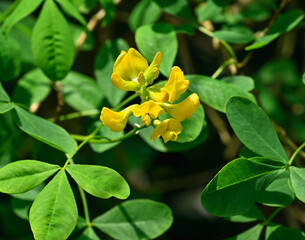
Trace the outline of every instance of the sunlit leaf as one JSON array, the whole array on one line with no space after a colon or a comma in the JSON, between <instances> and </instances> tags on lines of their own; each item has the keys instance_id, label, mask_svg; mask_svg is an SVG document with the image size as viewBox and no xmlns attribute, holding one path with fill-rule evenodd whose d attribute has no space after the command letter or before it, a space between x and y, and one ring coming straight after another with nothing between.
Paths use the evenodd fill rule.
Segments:
<instances>
[{"instance_id":1,"label":"sunlit leaf","mask_svg":"<svg viewBox=\"0 0 305 240\"><path fill-rule=\"evenodd\" d=\"M64 152L69 153L73 153L77 146L77 145L74 139L70 137L68 133L64 129L57 125L40 117L36 116L17 106L15 106L16 113L15 120L20 129L38 140L43 142Z\"/></svg>"},{"instance_id":2,"label":"sunlit leaf","mask_svg":"<svg viewBox=\"0 0 305 240\"><path fill-rule=\"evenodd\" d=\"M261 233L263 229L264 225L260 224L258 224L253 227L233 237L225 239L228 240L259 240L260 238Z\"/></svg>"},{"instance_id":3,"label":"sunlit leaf","mask_svg":"<svg viewBox=\"0 0 305 240\"><path fill-rule=\"evenodd\" d=\"M73 193L68 181L67 177L64 171L60 171L48 184L40 193L34 202L30 210L30 216L29 214L31 228L33 232L34 236L36 240L42 240L51 239L58 240L67 239L73 230L77 222L78 214L77 207Z\"/></svg>"},{"instance_id":4,"label":"sunlit leaf","mask_svg":"<svg viewBox=\"0 0 305 240\"><path fill-rule=\"evenodd\" d=\"M67 14L75 19L83 25L81 26L87 27L87 24L85 18L80 14L78 10L74 4L69 1L71 0L57 0L57 1L60 5L66 14Z\"/></svg>"},{"instance_id":5,"label":"sunlit leaf","mask_svg":"<svg viewBox=\"0 0 305 240\"><path fill-rule=\"evenodd\" d=\"M171 226L173 219L171 211L166 205L150 200L146 200L133 200L127 201L113 208L107 212L93 220L93 225L110 236L115 239L135 240L154 239L162 234Z\"/></svg>"},{"instance_id":6,"label":"sunlit leaf","mask_svg":"<svg viewBox=\"0 0 305 240\"><path fill-rule=\"evenodd\" d=\"M281 144L275 131L272 125L270 120L265 112L255 104L249 100L244 98L239 97L235 97L230 99L227 105L226 110L227 116L230 123L234 131L247 148L260 155L285 164L288 160L287 156L284 149Z\"/></svg>"},{"instance_id":7,"label":"sunlit leaf","mask_svg":"<svg viewBox=\"0 0 305 240\"><path fill-rule=\"evenodd\" d=\"M130 192L129 186L125 180L120 174L113 170L109 168L100 166L92 165L70 165L66 167L68 172L79 185L83 189L94 196L105 199L109 198L113 196L119 199L125 199L129 196Z\"/></svg>"},{"instance_id":8,"label":"sunlit leaf","mask_svg":"<svg viewBox=\"0 0 305 240\"><path fill-rule=\"evenodd\" d=\"M46 0L33 30L32 39L32 48L37 65L39 66L46 75L46 76L52 80L62 80L69 72L74 60L74 46L73 41L67 22L62 14L59 10L55 3L51 0Z\"/></svg>"},{"instance_id":9,"label":"sunlit leaf","mask_svg":"<svg viewBox=\"0 0 305 240\"><path fill-rule=\"evenodd\" d=\"M207 76L199 75L186 75L186 79L190 80L189 91L197 93L201 101L205 103L215 109L222 112L226 112L226 104L232 96L241 96L249 99L255 102L255 98L250 94L235 85L220 81L211 78Z\"/></svg>"},{"instance_id":10,"label":"sunlit leaf","mask_svg":"<svg viewBox=\"0 0 305 240\"><path fill-rule=\"evenodd\" d=\"M0 192L12 194L25 192L36 187L59 169L59 166L33 160L22 160L15 162L11 163L5 166L0 169Z\"/></svg>"},{"instance_id":11,"label":"sunlit leaf","mask_svg":"<svg viewBox=\"0 0 305 240\"><path fill-rule=\"evenodd\" d=\"M214 177L204 190L201 196L201 201L205 209L213 215L225 217L230 216L243 214L250 208L255 199L257 193L261 188L265 187L266 181L275 177L281 170L277 167L256 162L241 158L232 161L222 168L218 174Z\"/></svg>"},{"instance_id":12,"label":"sunlit leaf","mask_svg":"<svg viewBox=\"0 0 305 240\"><path fill-rule=\"evenodd\" d=\"M272 223L268 225L266 229L266 240L284 240L288 239L299 240L304 240L305 238L305 234L301 230L287 227L274 223Z\"/></svg>"}]
</instances>

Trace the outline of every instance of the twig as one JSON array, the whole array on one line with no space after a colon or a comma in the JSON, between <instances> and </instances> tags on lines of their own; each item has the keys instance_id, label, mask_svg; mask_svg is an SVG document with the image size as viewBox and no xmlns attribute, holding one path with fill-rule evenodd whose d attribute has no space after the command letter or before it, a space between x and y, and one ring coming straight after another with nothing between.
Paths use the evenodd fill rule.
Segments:
<instances>
[{"instance_id":1,"label":"twig","mask_svg":"<svg viewBox=\"0 0 305 240\"><path fill-rule=\"evenodd\" d=\"M54 122L57 122L60 115L60 113L64 104L63 95L63 86L62 82L58 81L59 82L54 82L52 81L53 88L57 91L57 105L55 111Z\"/></svg>"},{"instance_id":2,"label":"twig","mask_svg":"<svg viewBox=\"0 0 305 240\"><path fill-rule=\"evenodd\" d=\"M285 6L288 2L290 0L282 0L280 5L276 12L275 13L272 17L270 21L266 27L265 28L261 36L263 36L267 34L267 33L270 29L277 18L281 11Z\"/></svg>"}]
</instances>

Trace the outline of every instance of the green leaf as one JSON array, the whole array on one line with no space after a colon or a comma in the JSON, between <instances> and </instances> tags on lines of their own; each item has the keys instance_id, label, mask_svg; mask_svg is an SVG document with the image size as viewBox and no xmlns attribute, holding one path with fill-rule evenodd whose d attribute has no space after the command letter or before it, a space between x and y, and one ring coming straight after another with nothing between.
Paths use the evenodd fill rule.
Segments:
<instances>
[{"instance_id":1,"label":"green leaf","mask_svg":"<svg viewBox=\"0 0 305 240\"><path fill-rule=\"evenodd\" d=\"M1 81L0 84L0 102L9 102L10 100L10 99L9 95L8 95L3 87Z\"/></svg>"},{"instance_id":2,"label":"green leaf","mask_svg":"<svg viewBox=\"0 0 305 240\"><path fill-rule=\"evenodd\" d=\"M289 176L289 171L285 170L287 171L284 172L280 175L265 189L259 193L258 194L256 198L256 201L262 204L276 207L287 206L289 205L294 201L295 197L294 193L291 190L288 184Z\"/></svg>"},{"instance_id":3,"label":"green leaf","mask_svg":"<svg viewBox=\"0 0 305 240\"><path fill-rule=\"evenodd\" d=\"M227 105L227 116L231 126L238 137L245 145L248 148L254 152L260 155L283 163L283 166L288 160L285 151L281 144L269 118L265 112L255 104L247 99L239 97L235 97L230 99Z\"/></svg>"},{"instance_id":4,"label":"green leaf","mask_svg":"<svg viewBox=\"0 0 305 240\"><path fill-rule=\"evenodd\" d=\"M142 0L134 7L132 11L128 20L128 22L129 26L132 31L136 31L137 28L143 25L151 24L158 20L162 13L162 8L152 0Z\"/></svg>"},{"instance_id":5,"label":"green leaf","mask_svg":"<svg viewBox=\"0 0 305 240\"><path fill-rule=\"evenodd\" d=\"M101 106L104 96L100 88L93 79L89 77L79 73L72 71L65 77L66 78L62 81L63 85L63 93L64 101L69 105L75 109L79 111L97 109Z\"/></svg>"},{"instance_id":6,"label":"green leaf","mask_svg":"<svg viewBox=\"0 0 305 240\"><path fill-rule=\"evenodd\" d=\"M78 10L74 4L69 1L71 0L57 0L57 1L61 6L64 12L68 15L72 17L77 20L80 24L86 28L87 28L87 23L84 17L80 14Z\"/></svg>"},{"instance_id":7,"label":"green leaf","mask_svg":"<svg viewBox=\"0 0 305 240\"><path fill-rule=\"evenodd\" d=\"M32 48L35 59L37 64L42 70L46 75L46 76L52 80L62 80L69 72L74 60L74 51L75 49L70 31L67 22L64 17L58 9L55 3L51 0L46 0L43 7L38 19L33 30L32 37Z\"/></svg>"},{"instance_id":8,"label":"green leaf","mask_svg":"<svg viewBox=\"0 0 305 240\"><path fill-rule=\"evenodd\" d=\"M0 102L0 114L6 113L7 112L13 109L15 105L13 105L15 104L11 102L7 103Z\"/></svg>"},{"instance_id":9,"label":"green leaf","mask_svg":"<svg viewBox=\"0 0 305 240\"><path fill-rule=\"evenodd\" d=\"M87 227L89 228L86 228L77 240L100 240L100 239L96 234L92 227Z\"/></svg>"},{"instance_id":10,"label":"green leaf","mask_svg":"<svg viewBox=\"0 0 305 240\"><path fill-rule=\"evenodd\" d=\"M253 31L252 33L251 29L244 27L240 28L231 28L233 29L215 31L213 34L214 37L220 39L218 40L223 40L229 43L238 44L246 44L252 41L254 38Z\"/></svg>"},{"instance_id":11,"label":"green leaf","mask_svg":"<svg viewBox=\"0 0 305 240\"><path fill-rule=\"evenodd\" d=\"M229 240L259 240L260 238L261 233L263 229L264 225L260 224L258 224L253 227L241 233L236 236L226 239Z\"/></svg>"},{"instance_id":12,"label":"green leaf","mask_svg":"<svg viewBox=\"0 0 305 240\"><path fill-rule=\"evenodd\" d=\"M21 70L20 48L14 39L6 35L4 35L0 30L0 47L1 45L0 52L0 81L9 81L17 77L19 74Z\"/></svg>"},{"instance_id":13,"label":"green leaf","mask_svg":"<svg viewBox=\"0 0 305 240\"><path fill-rule=\"evenodd\" d=\"M16 7L12 13L6 18L1 28L2 32L9 32L12 27L18 22L24 18L29 15L37 9L39 5L44 1L42 0L22 0Z\"/></svg>"},{"instance_id":14,"label":"green leaf","mask_svg":"<svg viewBox=\"0 0 305 240\"><path fill-rule=\"evenodd\" d=\"M31 71L30 71L19 80L13 93L13 97L12 97L14 102L22 103L27 106L29 107L30 106L34 103L39 103L43 101L49 94L51 90L51 84L49 80L43 73L40 69L35 69Z\"/></svg>"},{"instance_id":15,"label":"green leaf","mask_svg":"<svg viewBox=\"0 0 305 240\"><path fill-rule=\"evenodd\" d=\"M294 28L303 20L305 16L303 11L299 9L295 9L288 12L287 12L276 19L276 20L270 29L265 36L261 37L258 37L254 43L246 47L245 50L251 50L263 47L267 45L272 41L282 34L290 31Z\"/></svg>"},{"instance_id":16,"label":"green leaf","mask_svg":"<svg viewBox=\"0 0 305 240\"><path fill-rule=\"evenodd\" d=\"M305 83L305 73L304 71L302 78L302 81L304 85Z\"/></svg>"},{"instance_id":17,"label":"green leaf","mask_svg":"<svg viewBox=\"0 0 305 240\"><path fill-rule=\"evenodd\" d=\"M178 50L178 43L176 34L174 28L170 24L166 23L158 23L154 25L147 25L139 27L136 31L135 36L136 43L138 47L141 52L149 62L152 62L156 53L159 51L162 53L162 61L160 66L160 70L162 74L168 77L175 60Z\"/></svg>"},{"instance_id":18,"label":"green leaf","mask_svg":"<svg viewBox=\"0 0 305 240\"><path fill-rule=\"evenodd\" d=\"M177 16L178 16L187 20L192 21L193 19L192 12L190 8L189 4L187 0L165 0L167 1L161 0L152 0L156 3L167 13Z\"/></svg>"},{"instance_id":19,"label":"green leaf","mask_svg":"<svg viewBox=\"0 0 305 240\"><path fill-rule=\"evenodd\" d=\"M0 169L0 192L11 194L25 192L36 187L59 169L59 166L45 163L39 161L31 160L23 160L21 161L14 162L5 166Z\"/></svg>"},{"instance_id":20,"label":"green leaf","mask_svg":"<svg viewBox=\"0 0 305 240\"><path fill-rule=\"evenodd\" d=\"M300 230L287 227L278 224L272 223L271 224L267 226L266 233L266 240L285 240L289 239L298 240L304 240L305 238L305 233Z\"/></svg>"},{"instance_id":21,"label":"green leaf","mask_svg":"<svg viewBox=\"0 0 305 240\"><path fill-rule=\"evenodd\" d=\"M15 121L21 130L25 132L38 140L43 142L62 151L66 153L72 154L77 147L77 145L74 139L70 137L66 130L55 124L44 119L34 115L19 107L15 105L16 114L15 117Z\"/></svg>"},{"instance_id":22,"label":"green leaf","mask_svg":"<svg viewBox=\"0 0 305 240\"><path fill-rule=\"evenodd\" d=\"M128 184L122 176L118 173L112 169L106 167L90 165L70 165L66 167L68 172L72 177L80 186L82 188L86 191L94 196L101 198L107 199L113 196L119 199L125 199L130 195L130 190Z\"/></svg>"},{"instance_id":23,"label":"green leaf","mask_svg":"<svg viewBox=\"0 0 305 240\"><path fill-rule=\"evenodd\" d=\"M110 105L114 107L118 105L127 93L126 91L123 91L117 88L113 85L111 80L111 76L113 72L113 66L116 59L122 50L127 51L129 47L127 43L122 39L117 39L113 40L107 40L98 53L95 59L95 75L98 83Z\"/></svg>"},{"instance_id":24,"label":"green leaf","mask_svg":"<svg viewBox=\"0 0 305 240\"><path fill-rule=\"evenodd\" d=\"M186 78L191 82L188 89L192 92L197 93L201 101L202 101L213 108L219 111L224 112L226 111L226 104L232 96L241 96L249 99L255 103L255 98L250 94L242 90L238 87L232 84L213 79L209 77L201 75L187 75Z\"/></svg>"},{"instance_id":25,"label":"green leaf","mask_svg":"<svg viewBox=\"0 0 305 240\"><path fill-rule=\"evenodd\" d=\"M204 4L198 5L200 6L196 8L197 19L199 23L200 23L206 20L211 20L221 12L223 8L227 6L231 1L232 0L209 0Z\"/></svg>"},{"instance_id":26,"label":"green leaf","mask_svg":"<svg viewBox=\"0 0 305 240\"><path fill-rule=\"evenodd\" d=\"M294 191L297 198L303 202L305 202L305 191L304 187L305 177L305 168L299 168L292 166L288 169L290 169L290 173L291 183Z\"/></svg>"},{"instance_id":27,"label":"green leaf","mask_svg":"<svg viewBox=\"0 0 305 240\"><path fill-rule=\"evenodd\" d=\"M102 126L99 131L99 135L100 135L104 137L100 139L114 139L120 137L124 135L124 133L123 131L119 132L115 132L111 131L108 127L104 126ZM90 145L93 151L100 153L104 152L120 144L120 142L114 142L112 143L105 143L101 144L97 143L90 143ZM95 129L100 123L101 122L96 122L91 126L89 127L89 132L93 132L91 130Z\"/></svg>"},{"instance_id":28,"label":"green leaf","mask_svg":"<svg viewBox=\"0 0 305 240\"><path fill-rule=\"evenodd\" d=\"M264 218L264 216L257 206L254 204L252 204L252 205L244 214L240 215L231 216L224 219L231 221L232 222L251 222L259 220L263 220Z\"/></svg>"},{"instance_id":29,"label":"green leaf","mask_svg":"<svg viewBox=\"0 0 305 240\"><path fill-rule=\"evenodd\" d=\"M115 239L134 240L155 239L166 231L171 225L173 221L171 210L165 205L151 200L133 200L127 201L113 208L107 212L93 220L93 225L110 236Z\"/></svg>"},{"instance_id":30,"label":"green leaf","mask_svg":"<svg viewBox=\"0 0 305 240\"><path fill-rule=\"evenodd\" d=\"M235 85L242 89L243 91L248 92L253 90L255 86L254 84L254 80L250 77L246 76L227 76L229 77L222 78L221 81L228 83L234 84Z\"/></svg>"},{"instance_id":31,"label":"green leaf","mask_svg":"<svg viewBox=\"0 0 305 240\"><path fill-rule=\"evenodd\" d=\"M250 208L255 200L256 195L259 190L265 186L265 177L269 174L276 174L281 170L277 167L256 162L241 158L232 161L222 168L218 174L214 177L204 190L201 196L201 201L205 209L213 215L224 217L243 214Z\"/></svg>"},{"instance_id":32,"label":"green leaf","mask_svg":"<svg viewBox=\"0 0 305 240\"><path fill-rule=\"evenodd\" d=\"M48 239L57 240L67 239L73 230L77 222L78 216L77 206L74 197L73 193L68 181L65 171L62 170L56 175L40 193L34 202L30 210L30 216L29 214L31 228L33 233L36 240L44 240Z\"/></svg>"}]
</instances>

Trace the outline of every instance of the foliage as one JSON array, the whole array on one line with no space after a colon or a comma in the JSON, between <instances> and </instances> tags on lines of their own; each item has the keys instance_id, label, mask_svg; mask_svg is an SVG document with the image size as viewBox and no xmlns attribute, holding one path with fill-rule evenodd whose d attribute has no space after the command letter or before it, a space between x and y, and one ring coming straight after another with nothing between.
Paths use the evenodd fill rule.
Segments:
<instances>
[{"instance_id":1,"label":"foliage","mask_svg":"<svg viewBox=\"0 0 305 240\"><path fill-rule=\"evenodd\" d=\"M0 214L3 223L0 239L79 239L116 239L120 240L155 239L164 234L164 239L225 239L305 239L304 226L305 181L304 122L305 110L304 36L305 16L302 1L278 1L161 0L118 1L106 0L8 0L0 2ZM281 211L296 213L288 221ZM291 223L296 219L302 223L297 230ZM30 227L24 223L29 220Z\"/></svg>"}]
</instances>

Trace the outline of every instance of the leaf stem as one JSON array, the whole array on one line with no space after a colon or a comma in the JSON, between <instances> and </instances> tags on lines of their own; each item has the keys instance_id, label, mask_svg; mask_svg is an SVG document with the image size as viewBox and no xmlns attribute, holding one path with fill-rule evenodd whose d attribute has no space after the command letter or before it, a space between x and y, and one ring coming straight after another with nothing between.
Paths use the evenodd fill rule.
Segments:
<instances>
[{"instance_id":1,"label":"leaf stem","mask_svg":"<svg viewBox=\"0 0 305 240\"><path fill-rule=\"evenodd\" d=\"M233 49L227 42L223 40L219 40L220 42L227 51L232 58L236 61L236 63L238 62L237 59L236 55ZM199 26L198 29L199 31L212 38L214 38L214 36L213 32L210 31L203 27Z\"/></svg>"},{"instance_id":2,"label":"leaf stem","mask_svg":"<svg viewBox=\"0 0 305 240\"><path fill-rule=\"evenodd\" d=\"M289 166L291 166L295 158L299 153L302 149L303 148L305 147L305 142L299 147L298 147L291 157L289 161Z\"/></svg>"},{"instance_id":3,"label":"leaf stem","mask_svg":"<svg viewBox=\"0 0 305 240\"><path fill-rule=\"evenodd\" d=\"M73 162L72 158L73 158L76 153L87 143L91 140L90 139L94 138L95 136L103 125L102 124L101 122L92 133L84 138L83 140L73 153L70 155L69 156L63 167L63 169L65 169L67 165L71 162Z\"/></svg>"},{"instance_id":4,"label":"leaf stem","mask_svg":"<svg viewBox=\"0 0 305 240\"><path fill-rule=\"evenodd\" d=\"M134 94L130 96L118 105L117 107L113 108L114 111L118 111L128 103L134 99L139 95L135 93L136 94Z\"/></svg>"},{"instance_id":5,"label":"leaf stem","mask_svg":"<svg viewBox=\"0 0 305 240\"><path fill-rule=\"evenodd\" d=\"M96 109L91 109L93 110L88 110L77 112L71 113L64 115L59 116L58 120L61 121L69 120L81 117L87 116L91 116L98 115L100 112L100 110ZM51 119L47 119L50 121L54 121L54 118L49 118Z\"/></svg>"},{"instance_id":6,"label":"leaf stem","mask_svg":"<svg viewBox=\"0 0 305 240\"><path fill-rule=\"evenodd\" d=\"M119 142L127 139L133 136L137 133L137 131L147 126L142 126L140 127L136 127L134 128L130 131L124 135L120 137L111 139L107 138L108 139L96 139L90 138L88 142L93 143L98 143L102 144L109 143ZM81 141L87 139L87 136L79 135L70 134L75 140L79 140ZM99 137L101 137L100 135Z\"/></svg>"},{"instance_id":7,"label":"leaf stem","mask_svg":"<svg viewBox=\"0 0 305 240\"><path fill-rule=\"evenodd\" d=\"M263 223L264 225L268 225L273 218L283 209L284 209L284 207L280 207L276 209Z\"/></svg>"},{"instance_id":8,"label":"leaf stem","mask_svg":"<svg viewBox=\"0 0 305 240\"><path fill-rule=\"evenodd\" d=\"M215 72L211 77L211 78L216 79L221 73L225 68L231 64L234 64L235 62L235 60L231 58L231 59L228 60L223 63Z\"/></svg>"}]
</instances>

